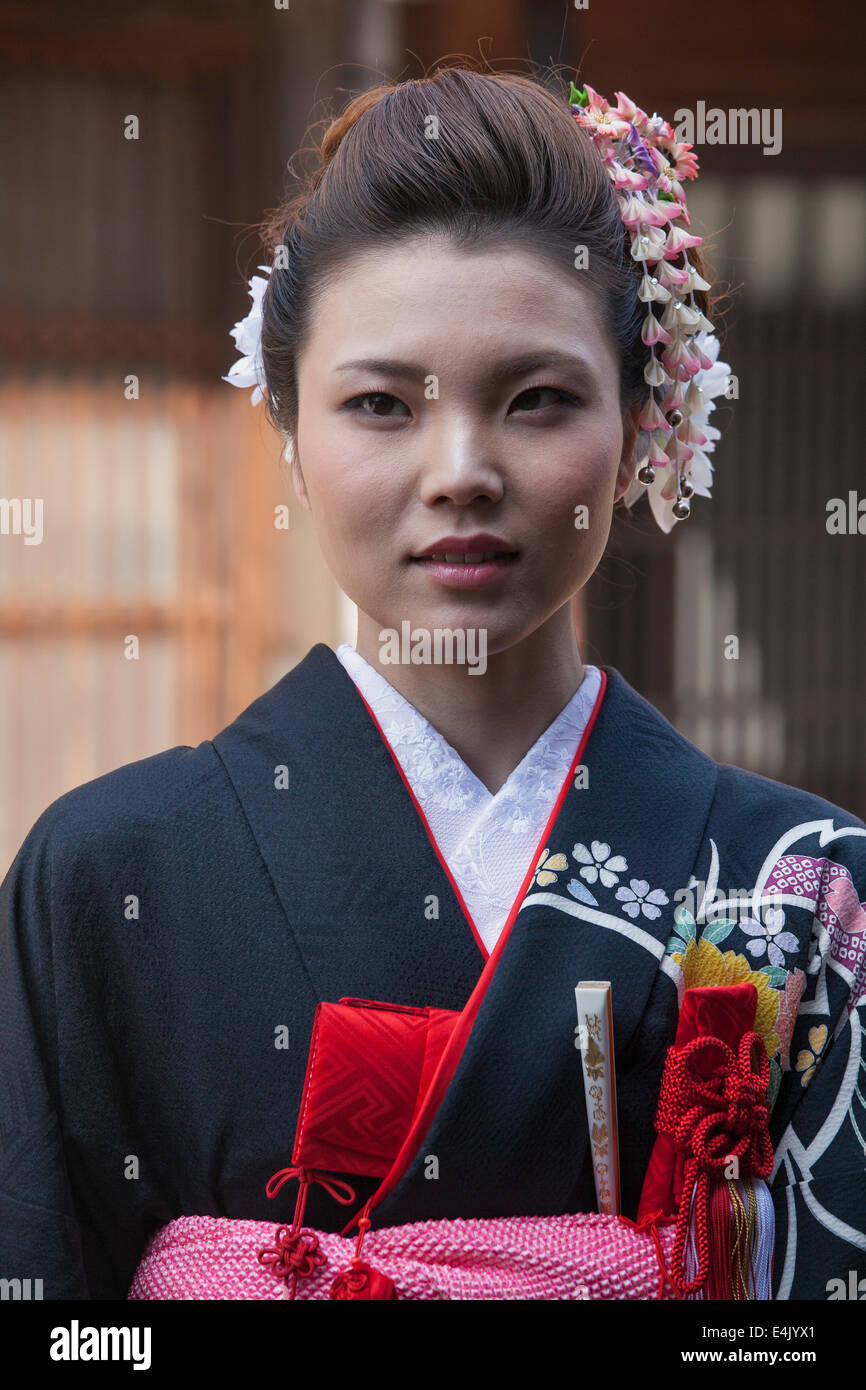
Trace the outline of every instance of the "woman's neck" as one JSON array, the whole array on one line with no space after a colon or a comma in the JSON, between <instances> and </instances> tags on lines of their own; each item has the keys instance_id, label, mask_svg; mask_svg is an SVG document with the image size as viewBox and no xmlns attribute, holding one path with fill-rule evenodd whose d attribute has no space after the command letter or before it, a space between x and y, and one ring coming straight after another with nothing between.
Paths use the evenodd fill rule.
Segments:
<instances>
[{"instance_id":1,"label":"woman's neck","mask_svg":"<svg viewBox=\"0 0 866 1390\"><path fill-rule=\"evenodd\" d=\"M526 639L505 651L487 656L484 673L472 674L470 665L382 661L384 651L380 639L381 627L365 614L359 612L357 647L359 654L414 706L459 754L465 763L491 792L496 793L540 736L567 705L583 680L584 672L572 617L572 606L569 602Z\"/></svg>"}]
</instances>

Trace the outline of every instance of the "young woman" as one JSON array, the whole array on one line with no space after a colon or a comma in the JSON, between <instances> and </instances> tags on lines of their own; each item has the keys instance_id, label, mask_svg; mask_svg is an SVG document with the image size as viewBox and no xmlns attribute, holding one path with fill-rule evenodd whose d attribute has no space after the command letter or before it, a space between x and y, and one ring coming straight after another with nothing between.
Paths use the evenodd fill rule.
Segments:
<instances>
[{"instance_id":1,"label":"young woman","mask_svg":"<svg viewBox=\"0 0 866 1390\"><path fill-rule=\"evenodd\" d=\"M270 417L286 438L296 496L311 513L331 572L359 609L357 648L319 646L213 739L125 766L59 798L32 828L3 885L0 1275L42 1278L45 1298L125 1298L149 1239L180 1218L287 1221L292 1201L267 1180L291 1161L347 1176L353 1190L304 1184L306 1226L324 1236L369 1213L370 1237L409 1222L521 1217L562 1219L595 1211L598 1134L588 1121L575 1036L575 986L583 979L610 981L618 1104L620 1211L633 1220L671 1180L689 1232L675 1260L680 1286L707 1291L707 1202L775 1254L772 1297L824 1299L866 1261L866 1189L861 1044L866 938L866 825L809 793L712 761L681 735L612 668L582 662L570 605L603 556L615 505L646 493L664 531L687 516L691 495L710 496L711 400L725 385L683 186L698 168L689 149L620 93L611 106L589 88L557 96L527 77L448 69L359 97L325 134L319 173L269 226L269 279L253 281L253 315L234 332L247 357L230 379L265 389ZM670 1084L654 1130L667 1052L683 1038L684 998L704 1008L706 999L748 1008L721 1051L725 1022L715 1017L711 1117L725 1111L719 1147L684 1136ZM283 1263L317 1288L334 1274ZM756 1033L761 1057L734 1055ZM712 1165L745 1154L742 1171Z\"/></svg>"}]
</instances>

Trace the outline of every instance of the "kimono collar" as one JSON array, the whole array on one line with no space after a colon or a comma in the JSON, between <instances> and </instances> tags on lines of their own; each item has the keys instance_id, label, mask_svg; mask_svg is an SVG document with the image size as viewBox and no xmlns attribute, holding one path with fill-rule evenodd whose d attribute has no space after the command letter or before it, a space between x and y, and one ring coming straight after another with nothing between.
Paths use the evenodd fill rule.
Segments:
<instances>
[{"instance_id":1,"label":"kimono collar","mask_svg":"<svg viewBox=\"0 0 866 1390\"><path fill-rule=\"evenodd\" d=\"M320 998L338 998L340 993L371 997L365 979L375 986L377 960L415 950L424 919L418 903L435 896L441 913L438 932L428 934L432 954L428 997L400 1002L462 1008L465 980L483 967L483 949L466 924L463 909L389 750L352 679L328 645L316 644L302 661L213 738L213 743L226 768ZM683 887L702 836L715 788L716 764L686 740L613 667L604 667L608 684L585 754L591 786L567 797L562 812L574 815L573 795L585 798L586 838L641 846L663 881ZM359 923L364 923L365 942L359 942Z\"/></svg>"}]
</instances>

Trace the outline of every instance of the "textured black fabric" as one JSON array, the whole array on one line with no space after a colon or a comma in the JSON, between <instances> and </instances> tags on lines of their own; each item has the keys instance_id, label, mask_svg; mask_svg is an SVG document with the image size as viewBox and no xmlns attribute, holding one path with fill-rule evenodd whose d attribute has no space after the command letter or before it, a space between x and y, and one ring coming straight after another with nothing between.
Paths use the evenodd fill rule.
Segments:
<instances>
[{"instance_id":1,"label":"textured black fabric","mask_svg":"<svg viewBox=\"0 0 866 1390\"><path fill-rule=\"evenodd\" d=\"M0 1277L42 1279L45 1298L124 1298L146 1241L161 1225L183 1214L287 1220L295 1200L292 1186L271 1202L263 1189L272 1172L289 1164L315 1004L347 995L461 1010L485 962L388 750L347 673L329 648L321 645L213 739L132 763L58 798L33 825L0 890ZM374 1212L375 1225L442 1215L536 1214L594 1208L579 1057L574 1048L574 986L581 977L612 980L625 1210L633 1215L650 1149L661 1066L677 1022L677 972L670 957L674 891L724 865L723 884L751 885L768 851L790 825L827 820L854 832L831 847L866 900L866 828L856 818L796 789L717 764L687 742L610 667L608 689L584 755L590 786L570 788L547 844L571 862L548 888L530 887L448 1093L400 1184ZM791 1134L774 1188L789 1296L824 1298L827 1279L864 1265L863 1249L831 1232L804 1198ZM783 1078L774 1120L777 1142L791 1123L810 1141L848 1092L855 1036L845 1019L846 979L829 969L825 1012L805 1014L791 1049L793 1059L815 1025L838 1031L807 1090L793 1068ZM853 1228L866 1226L866 1186L853 1109L817 1160L813 1189L821 1208ZM628 869L590 905L568 888L578 880L577 842L626 856ZM629 918L617 893L632 880L665 888L668 902L658 918ZM795 907L786 926L799 938L795 964L806 973L815 963L811 916ZM348 1211L314 1188L306 1220L326 1230L341 1229ZM787 1227L792 1205L802 1211L793 1256ZM738 928L722 949L742 954L749 944ZM821 854L818 831L797 851ZM820 977L812 970L804 999L813 999ZM377 1185L358 1180L359 1203ZM288 1028L289 1048L274 1046L281 1028ZM428 1177L430 1154L437 1156L439 1178Z\"/></svg>"},{"instance_id":2,"label":"textured black fabric","mask_svg":"<svg viewBox=\"0 0 866 1390\"><path fill-rule=\"evenodd\" d=\"M348 995L462 1009L484 960L384 744L350 679L329 649L319 647L213 740L194 748L178 747L118 769L60 797L34 825L0 889L0 1012L2 1016L0 1116L0 1277L42 1279L45 1298L124 1298L147 1237L175 1215L204 1214L279 1220L292 1212L293 1188L269 1201L264 1184L290 1158L315 1004ZM308 1220L324 1229L340 1229L348 1213L315 1188L308 1203ZM425 919L425 894L439 896L439 920ZM276 790L280 765L289 767L289 789ZM288 1027L289 1049L274 1046L279 1027ZM138 919L126 917L131 895L138 899ZM364 1197L376 1184L362 1179L357 1188ZM130 1156L138 1162L138 1177L128 1177Z\"/></svg>"}]
</instances>

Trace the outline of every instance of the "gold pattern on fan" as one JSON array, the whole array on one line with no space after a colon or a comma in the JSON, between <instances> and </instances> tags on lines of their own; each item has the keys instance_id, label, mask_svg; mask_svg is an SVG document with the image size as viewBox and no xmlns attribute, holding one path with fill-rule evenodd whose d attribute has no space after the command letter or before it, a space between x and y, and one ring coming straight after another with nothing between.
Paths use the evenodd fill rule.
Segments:
<instances>
[{"instance_id":1,"label":"gold pattern on fan","mask_svg":"<svg viewBox=\"0 0 866 1390\"><path fill-rule=\"evenodd\" d=\"M620 1209L619 1169L613 1034L609 982L583 981L575 988L586 1109L597 1204L599 1214L617 1214Z\"/></svg>"}]
</instances>

